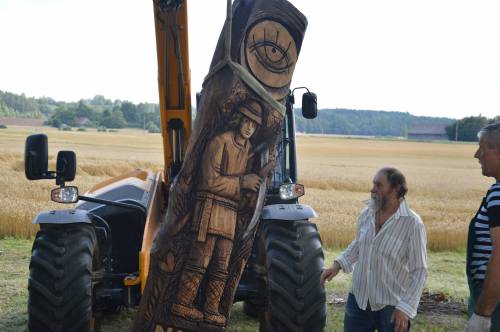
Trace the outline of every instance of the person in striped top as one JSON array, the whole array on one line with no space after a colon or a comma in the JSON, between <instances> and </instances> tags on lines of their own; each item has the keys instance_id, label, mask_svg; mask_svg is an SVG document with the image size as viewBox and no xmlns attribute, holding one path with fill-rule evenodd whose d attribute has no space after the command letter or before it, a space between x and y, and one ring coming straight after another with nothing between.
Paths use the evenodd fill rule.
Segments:
<instances>
[{"instance_id":1,"label":"person in striped top","mask_svg":"<svg viewBox=\"0 0 500 332\"><path fill-rule=\"evenodd\" d=\"M479 133L479 146L474 156L480 163L483 176L492 177L496 180L495 184L491 185L482 201L479 209L470 223L468 236L466 270L470 292L469 305L469 320L466 328L467 332L479 332L500 331L500 284L500 149L500 122L484 127Z\"/></svg>"},{"instance_id":2,"label":"person in striped top","mask_svg":"<svg viewBox=\"0 0 500 332\"><path fill-rule=\"evenodd\" d=\"M321 284L337 275L340 270L346 273L353 271L352 287L347 301L344 320L344 332L362 331L401 332L409 330L410 320L416 316L420 298L427 275L426 233L421 218L410 209L405 198L408 189L404 175L398 169L386 167L378 171L373 180L370 199L358 218L356 238L340 256L335 259L332 266L324 270L320 278Z\"/></svg>"}]
</instances>

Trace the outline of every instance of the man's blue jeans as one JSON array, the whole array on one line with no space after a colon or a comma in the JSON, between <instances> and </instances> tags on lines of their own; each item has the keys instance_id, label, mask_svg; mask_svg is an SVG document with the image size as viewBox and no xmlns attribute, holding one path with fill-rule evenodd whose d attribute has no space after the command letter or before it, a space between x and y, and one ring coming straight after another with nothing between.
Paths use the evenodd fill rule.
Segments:
<instances>
[{"instance_id":1,"label":"man's blue jeans","mask_svg":"<svg viewBox=\"0 0 500 332\"><path fill-rule=\"evenodd\" d=\"M391 323L391 319L395 306L385 306L382 310L376 311L371 311L369 304L366 310L359 308L354 295L350 293L346 304L344 320L344 332L372 332L376 330L380 332L390 332L394 331L394 323ZM407 331L411 331L409 327Z\"/></svg>"}]
</instances>

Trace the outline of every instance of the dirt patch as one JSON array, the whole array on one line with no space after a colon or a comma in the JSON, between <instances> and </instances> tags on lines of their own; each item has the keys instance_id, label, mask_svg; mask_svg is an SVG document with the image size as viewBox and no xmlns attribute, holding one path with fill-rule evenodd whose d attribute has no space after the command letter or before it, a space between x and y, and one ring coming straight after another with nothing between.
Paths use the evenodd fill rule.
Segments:
<instances>
[{"instance_id":1,"label":"dirt patch","mask_svg":"<svg viewBox=\"0 0 500 332\"><path fill-rule=\"evenodd\" d=\"M421 297L420 304L418 310L419 313L429 313L433 315L458 315L463 316L467 311L467 305L464 300L460 299L455 299L450 297L443 293L430 293L425 290Z\"/></svg>"},{"instance_id":2,"label":"dirt patch","mask_svg":"<svg viewBox=\"0 0 500 332\"><path fill-rule=\"evenodd\" d=\"M463 316L467 311L467 305L463 299L458 299L452 298L443 293L431 293L427 291L424 291L421 298L418 310L418 314L427 314L438 317L441 315L452 315ZM327 297L327 304L329 304L340 307L345 306L348 295L347 293L330 293Z\"/></svg>"}]
</instances>

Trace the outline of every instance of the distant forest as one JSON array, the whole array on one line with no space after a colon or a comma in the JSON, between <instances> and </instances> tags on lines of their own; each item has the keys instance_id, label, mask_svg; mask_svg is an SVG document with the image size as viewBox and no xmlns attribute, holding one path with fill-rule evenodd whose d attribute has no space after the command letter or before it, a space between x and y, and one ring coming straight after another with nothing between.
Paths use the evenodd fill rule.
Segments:
<instances>
[{"instance_id":1,"label":"distant forest","mask_svg":"<svg viewBox=\"0 0 500 332\"><path fill-rule=\"evenodd\" d=\"M135 104L128 101L110 100L101 95L97 95L91 99L82 99L76 102L70 102L56 101L50 97L36 98L28 97L0 90L0 117L16 117L45 119L45 124L57 127L88 127L121 128L127 127L144 128L151 132L160 132L160 124L159 105L152 103L143 103ZM409 113L367 110L337 109L318 109L318 118L311 120L303 118L300 109L295 109L295 115L297 132L323 134L354 135L407 137L408 131L413 127L420 127L440 125L446 128L446 134L450 140L477 141L477 131L486 124L500 121L500 116L490 119L481 116L471 117L455 120L450 118L415 116ZM197 110L193 109L193 119Z\"/></svg>"},{"instance_id":2,"label":"distant forest","mask_svg":"<svg viewBox=\"0 0 500 332\"><path fill-rule=\"evenodd\" d=\"M322 109L318 111L318 118L311 120L303 118L300 110L296 110L295 114L297 131L307 133L329 134L352 135L385 136L406 137L409 129L413 126L419 126L431 124L441 124L444 126L451 124L454 120L449 118L444 118L415 116L408 113L366 110L338 109Z\"/></svg>"},{"instance_id":3,"label":"distant forest","mask_svg":"<svg viewBox=\"0 0 500 332\"><path fill-rule=\"evenodd\" d=\"M65 126L74 127L92 127L121 128L128 127L145 128L152 132L159 132L160 124L159 105L152 103L143 103L135 104L128 101L114 100L110 100L101 95L97 95L91 99L82 99L77 102L70 102L56 101L49 97L37 98L27 97L23 94L19 95L8 92L4 92L0 90L0 117L10 117L33 118L46 119L45 124L57 127Z\"/></svg>"}]
</instances>

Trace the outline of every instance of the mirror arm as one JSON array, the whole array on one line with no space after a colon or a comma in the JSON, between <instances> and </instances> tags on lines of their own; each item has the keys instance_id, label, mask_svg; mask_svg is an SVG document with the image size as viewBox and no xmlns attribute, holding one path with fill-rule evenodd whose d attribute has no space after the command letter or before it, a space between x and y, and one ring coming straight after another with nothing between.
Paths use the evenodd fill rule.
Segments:
<instances>
[{"instance_id":1,"label":"mirror arm","mask_svg":"<svg viewBox=\"0 0 500 332\"><path fill-rule=\"evenodd\" d=\"M57 176L55 171L47 171L46 173L42 173L45 175L44 179L56 179Z\"/></svg>"},{"instance_id":2,"label":"mirror arm","mask_svg":"<svg viewBox=\"0 0 500 332\"><path fill-rule=\"evenodd\" d=\"M306 89L308 93L310 93L309 89L306 87L297 87L293 89L291 93L293 96L294 91L300 89Z\"/></svg>"},{"instance_id":3,"label":"mirror arm","mask_svg":"<svg viewBox=\"0 0 500 332\"><path fill-rule=\"evenodd\" d=\"M55 177L56 181L56 185L60 185L58 186L63 187L65 186L65 182L64 177L62 177L56 174Z\"/></svg>"},{"instance_id":4,"label":"mirror arm","mask_svg":"<svg viewBox=\"0 0 500 332\"><path fill-rule=\"evenodd\" d=\"M145 217L147 216L147 212L145 208L141 206L133 204L118 202L100 199L92 197L84 196L80 196L79 194L78 198L79 200L106 205L115 206L130 209L137 210L141 212Z\"/></svg>"}]
</instances>

